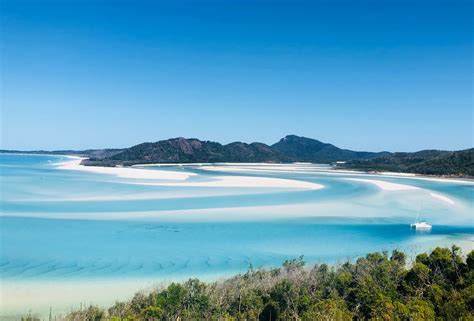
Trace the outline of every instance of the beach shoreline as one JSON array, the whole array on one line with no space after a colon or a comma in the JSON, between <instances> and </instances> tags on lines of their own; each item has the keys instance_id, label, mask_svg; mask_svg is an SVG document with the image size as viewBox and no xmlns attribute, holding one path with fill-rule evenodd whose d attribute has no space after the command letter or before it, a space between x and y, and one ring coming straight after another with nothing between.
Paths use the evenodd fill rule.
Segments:
<instances>
[{"instance_id":1,"label":"beach shoreline","mask_svg":"<svg viewBox=\"0 0 474 321\"><path fill-rule=\"evenodd\" d=\"M457 176L451 175L430 175L415 173L400 172L374 171L368 171L353 169L343 169L333 168L334 171L337 172L360 174L376 177L386 177L399 178L414 179L435 181L440 182L451 183L461 183L470 184L474 185L474 178L468 177Z\"/></svg>"},{"instance_id":2,"label":"beach shoreline","mask_svg":"<svg viewBox=\"0 0 474 321\"><path fill-rule=\"evenodd\" d=\"M191 172L167 171L155 169L151 170L134 167L115 167L85 166L80 163L87 158L79 157L74 157L74 159L54 164L58 169L67 170L76 170L110 175L133 180L124 182L128 184L166 186L199 187L220 187L224 188L231 187L272 188L293 189L306 189L315 190L324 188L324 185L320 184L291 179L247 176L216 176L212 181L188 181L189 178L198 176L199 175ZM148 180L148 182L138 181L140 180Z\"/></svg>"},{"instance_id":3,"label":"beach shoreline","mask_svg":"<svg viewBox=\"0 0 474 321\"><path fill-rule=\"evenodd\" d=\"M115 303L130 300L138 293L147 294L153 291L163 289L173 282L184 282L191 278L199 278L200 281L209 283L222 281L245 271L229 271L221 273L204 273L197 275L188 275L164 277L113 278L100 278L67 280L57 279L27 280L0 280L0 319L8 321L20 319L29 315L47 320L50 313L54 316L59 316L81 308L91 305L106 309ZM464 256L472 250L472 239L464 237L454 241L446 238L433 240L431 245L424 244L414 248L409 244L397 249L402 251L407 255L408 267L419 253L430 252L437 247L448 247L454 245L459 246ZM347 261L354 260L358 257L348 258L328 264L333 267L338 267ZM309 261L308 264L317 264L318 262Z\"/></svg>"},{"instance_id":4,"label":"beach shoreline","mask_svg":"<svg viewBox=\"0 0 474 321\"><path fill-rule=\"evenodd\" d=\"M377 177L385 177L404 178L430 180L434 181L473 184L474 186L474 178L467 177L439 175L428 175L424 174L403 172L371 171L367 171L354 169L338 168L326 163L303 163L299 162L279 163L268 163L264 162L258 163L237 163L227 162L207 163L203 162L201 163L152 163L136 164L122 168L149 167L175 167L198 166L203 167L210 166L214 167L219 166L230 166L245 167L258 166L267 167L268 170L270 166L281 167L290 167L295 168L295 166L299 167L320 168L327 168L328 172L342 173L355 174L359 174ZM88 167L101 167L99 166L89 165Z\"/></svg>"},{"instance_id":5,"label":"beach shoreline","mask_svg":"<svg viewBox=\"0 0 474 321\"><path fill-rule=\"evenodd\" d=\"M361 174L369 176L380 177L388 177L427 180L451 183L462 183L474 185L474 178L452 175L429 175L417 173L398 172L378 171L357 170L357 169L338 168L326 163L308 163L304 162L272 163L232 163L228 162L218 163L207 163L203 162L201 163L152 163L134 164L130 166L116 167L109 167L89 165L80 165L85 167L114 168L157 167L166 167L207 166L223 165L250 166L282 166L295 165L312 166L323 165L323 167L330 167L329 171L333 171L336 173ZM72 154L58 154L38 153L16 152L0 152L0 154L15 155L54 156L59 156L71 158L80 158L81 161L88 158L80 155Z\"/></svg>"}]
</instances>

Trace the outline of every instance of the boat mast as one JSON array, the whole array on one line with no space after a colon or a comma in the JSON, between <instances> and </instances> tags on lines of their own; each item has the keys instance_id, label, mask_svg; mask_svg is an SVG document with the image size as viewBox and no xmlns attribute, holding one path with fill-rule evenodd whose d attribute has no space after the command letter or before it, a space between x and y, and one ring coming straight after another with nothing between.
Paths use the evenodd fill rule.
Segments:
<instances>
[{"instance_id":1,"label":"boat mast","mask_svg":"<svg viewBox=\"0 0 474 321\"><path fill-rule=\"evenodd\" d=\"M419 209L417 215L415 223L418 223L419 221L419 216L421 212L422 208L422 201L420 201Z\"/></svg>"}]
</instances>

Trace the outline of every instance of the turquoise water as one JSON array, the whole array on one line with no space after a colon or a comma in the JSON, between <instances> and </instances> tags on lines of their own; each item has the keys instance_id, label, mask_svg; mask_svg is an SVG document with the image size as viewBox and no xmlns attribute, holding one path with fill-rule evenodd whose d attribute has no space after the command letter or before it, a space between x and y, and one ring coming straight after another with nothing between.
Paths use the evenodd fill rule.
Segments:
<instances>
[{"instance_id":1,"label":"turquoise water","mask_svg":"<svg viewBox=\"0 0 474 321\"><path fill-rule=\"evenodd\" d=\"M400 249L413 252L459 242L470 248L474 232L472 208L473 184L468 181L444 182L401 177L390 177L334 172L328 166L308 165L295 165L290 169L276 165L272 167L254 165L235 169L236 165L220 165L211 171L198 165L162 167L158 169L195 173L188 181L197 182L211 181L222 176L243 176L281 178L323 184L323 189L258 188L252 187L204 187L140 185L146 181L90 172L58 169L56 164L69 159L59 156L5 155L1 156L0 276L1 280L88 280L112 278L130 279L146 277L160 279L229 274L246 270L250 266L277 266L287 259L303 255L307 261L335 263L373 251ZM423 202L422 217L434 224L433 231L422 233L411 230L408 226L415 218L420 202ZM419 187L415 190L384 190L368 182L351 181L346 178L361 178ZM444 196L444 200L434 197L430 193Z\"/></svg>"},{"instance_id":2,"label":"turquoise water","mask_svg":"<svg viewBox=\"0 0 474 321\"><path fill-rule=\"evenodd\" d=\"M411 251L416 249L409 246L416 245L417 233L400 224L343 224L335 222L321 222L315 220L239 223L166 223L119 221L53 220L52 219L1 218L3 248L0 263L0 275L4 278L42 279L47 278L93 278L144 277L169 278L231 273L245 270L251 264L255 266L278 266L283 260L304 254L307 261L314 262L332 262L350 257L354 258L370 251L399 248ZM472 228L440 226L433 229L431 237L472 233Z\"/></svg>"}]
</instances>

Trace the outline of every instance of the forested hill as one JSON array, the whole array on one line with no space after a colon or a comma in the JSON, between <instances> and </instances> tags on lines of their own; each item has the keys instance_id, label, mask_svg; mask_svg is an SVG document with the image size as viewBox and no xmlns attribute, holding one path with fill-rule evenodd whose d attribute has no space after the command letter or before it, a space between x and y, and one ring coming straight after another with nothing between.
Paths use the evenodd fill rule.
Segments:
<instances>
[{"instance_id":1,"label":"forested hill","mask_svg":"<svg viewBox=\"0 0 474 321\"><path fill-rule=\"evenodd\" d=\"M50 150L52 151L44 150L32 150L28 151L16 150L0 150L0 154L22 154L43 155L64 155L79 156L97 158L104 158L112 156L124 150L125 149L96 149L78 150L74 150L70 149L68 150Z\"/></svg>"},{"instance_id":2,"label":"forested hill","mask_svg":"<svg viewBox=\"0 0 474 321\"><path fill-rule=\"evenodd\" d=\"M474 177L474 148L470 149L450 152L448 151L428 150L411 153L396 153L385 155L381 157L365 160L354 160L342 165L346 168L369 171L379 171L402 172L415 173L429 175L441 175Z\"/></svg>"},{"instance_id":3,"label":"forested hill","mask_svg":"<svg viewBox=\"0 0 474 321\"><path fill-rule=\"evenodd\" d=\"M339 148L331 144L322 142L314 139L292 135L288 135L280 140L278 143L272 145L271 147L292 159L301 162L326 163L351 160L368 159L389 154L388 152L383 152L377 153L371 152L355 151Z\"/></svg>"},{"instance_id":4,"label":"forested hill","mask_svg":"<svg viewBox=\"0 0 474 321\"><path fill-rule=\"evenodd\" d=\"M203 141L196 139L174 138L153 143L143 143L124 150L117 154L109 157L101 158L91 158L83 163L86 165L100 165L105 166L143 164L150 163L202 163L225 162L291 162L292 159L281 153L262 143L253 143L249 144L236 142L225 145L215 142L207 141Z\"/></svg>"},{"instance_id":5,"label":"forested hill","mask_svg":"<svg viewBox=\"0 0 474 321\"><path fill-rule=\"evenodd\" d=\"M25 153L61 154L80 155L89 158L82 163L91 166L128 166L136 164L165 163L205 163L228 162L242 163L259 162L287 163L294 162L328 163L345 162L345 164L336 164L340 168L370 171L406 172L430 175L441 175L474 177L474 149L454 151L427 150L411 153L400 153L378 152L355 151L339 148L331 144L309 138L293 135L288 135L271 146L255 142L250 144L238 142L223 145L217 142L199 140L194 138L188 139L182 137L159 141L139 144L129 148L119 149L92 149L80 151L69 150L55 151L30 151ZM21 152L2 150L1 152Z\"/></svg>"},{"instance_id":6,"label":"forested hill","mask_svg":"<svg viewBox=\"0 0 474 321\"><path fill-rule=\"evenodd\" d=\"M346 161L354 159L367 159L387 154L386 152L382 153L359 152L342 149L335 146L312 139L293 135L288 135L277 143L271 146L261 143L254 143L248 144L240 142L236 142L225 145L215 142L194 139L176 138L150 143L145 143L134 146L109 157L92 157L83 163L87 165L100 165L104 166L127 165L150 163L184 163L241 162L301 162L328 163L338 161Z\"/></svg>"}]
</instances>

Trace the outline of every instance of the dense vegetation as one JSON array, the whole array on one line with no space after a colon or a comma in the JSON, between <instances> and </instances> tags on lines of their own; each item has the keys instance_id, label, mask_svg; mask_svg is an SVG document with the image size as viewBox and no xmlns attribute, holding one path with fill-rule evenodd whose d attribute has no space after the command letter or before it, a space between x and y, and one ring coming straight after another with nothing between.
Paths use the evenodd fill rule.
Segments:
<instances>
[{"instance_id":1,"label":"dense vegetation","mask_svg":"<svg viewBox=\"0 0 474 321\"><path fill-rule=\"evenodd\" d=\"M344 167L362 170L373 171L382 171L403 172L416 173L430 175L452 175L474 177L474 148L465 150L452 152L445 151L429 150L412 153L395 153L368 160L358 160L352 161L344 165Z\"/></svg>"},{"instance_id":2,"label":"dense vegetation","mask_svg":"<svg viewBox=\"0 0 474 321\"><path fill-rule=\"evenodd\" d=\"M338 167L369 171L384 171L416 173L429 175L474 176L474 149L453 152L434 150L429 150L412 153L396 153L382 152L378 153L353 151L339 148L331 144L324 143L313 139L292 135L288 135L275 144L270 146L260 143L247 144L239 142L224 145L214 142L180 138L171 139L154 143L143 143L105 157L92 157L84 162L85 165L111 166L150 163L196 163L229 162L297 162L330 163L340 161L348 162Z\"/></svg>"},{"instance_id":3,"label":"dense vegetation","mask_svg":"<svg viewBox=\"0 0 474 321\"><path fill-rule=\"evenodd\" d=\"M0 150L0 153L5 153L26 154L33 154L56 155L73 155L77 156L90 157L100 159L112 156L124 150L122 149L88 149L86 150L56 150L52 151L40 150L25 151L15 150Z\"/></svg>"},{"instance_id":4,"label":"dense vegetation","mask_svg":"<svg viewBox=\"0 0 474 321\"><path fill-rule=\"evenodd\" d=\"M204 162L208 163L217 162L288 162L292 160L267 145L260 143L255 143L249 144L238 142L225 145L216 142L206 141L201 141L197 139L174 138L153 143L145 143L134 146L110 157L102 158L91 158L83 163L87 165L127 165L153 163L189 163Z\"/></svg>"},{"instance_id":5,"label":"dense vegetation","mask_svg":"<svg viewBox=\"0 0 474 321\"><path fill-rule=\"evenodd\" d=\"M295 135L288 135L280 140L278 143L272 145L271 147L289 157L294 161L318 163L329 163L339 161L366 159L383 156L389 154L388 152L379 152L381 153L355 151L339 148L331 144L321 142L317 140L304 137L300 137Z\"/></svg>"},{"instance_id":6,"label":"dense vegetation","mask_svg":"<svg viewBox=\"0 0 474 321\"><path fill-rule=\"evenodd\" d=\"M236 142L225 145L219 143L195 139L175 138L153 143L145 143L134 146L109 157L93 157L83 163L86 165L99 165L103 166L128 165L150 163L201 163L224 162L298 162L328 163L341 160L364 159L385 155L386 153L357 152L341 149L333 145L324 143L317 140L292 135L288 135L277 143L271 146L261 143L254 143L248 144L240 142Z\"/></svg>"},{"instance_id":7,"label":"dense vegetation","mask_svg":"<svg viewBox=\"0 0 474 321\"><path fill-rule=\"evenodd\" d=\"M256 269L250 268L248 272L223 281L207 284L193 278L183 283L172 283L166 289L137 294L129 302L118 302L107 310L94 306L74 311L58 319L70 321L99 320L243 320L474 320L474 251L470 252L464 260L458 247L437 248L430 254L419 254L410 268L406 269L406 257L404 253L394 250L390 256L386 253L371 253L353 263L348 262L337 267L333 267L323 264L305 268L302 258L286 261L281 268L267 269Z\"/></svg>"},{"instance_id":8,"label":"dense vegetation","mask_svg":"<svg viewBox=\"0 0 474 321\"><path fill-rule=\"evenodd\" d=\"M339 167L369 171L381 171L404 172L432 175L467 176L474 177L474 149L453 152L434 150L428 150L411 153L396 153L382 152L378 153L354 151L339 148L331 144L321 142L317 140L293 135L288 135L272 146L261 143L248 143L236 142L224 145L214 142L195 139L176 138L150 143L143 143L126 149L94 149L79 151L30 151L26 153L70 154L84 156L89 159L83 161L83 165L98 166L128 166L136 164L165 163L202 163L233 162L238 163L261 162L285 163L292 162L331 163L343 161L347 164L338 164ZM0 152L20 152L18 151L4 151Z\"/></svg>"}]
</instances>

